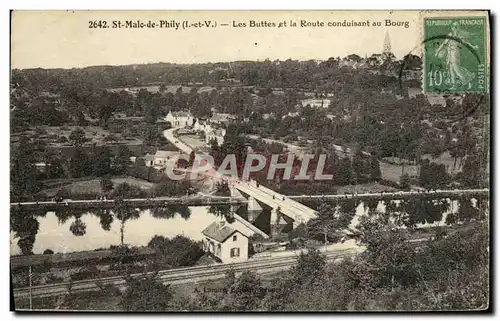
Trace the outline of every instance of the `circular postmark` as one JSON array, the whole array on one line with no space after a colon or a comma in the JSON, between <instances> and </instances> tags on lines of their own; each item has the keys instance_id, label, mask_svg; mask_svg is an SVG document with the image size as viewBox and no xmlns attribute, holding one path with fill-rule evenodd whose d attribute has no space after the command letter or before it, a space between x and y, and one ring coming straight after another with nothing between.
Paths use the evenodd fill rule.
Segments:
<instances>
[{"instance_id":1,"label":"circular postmark","mask_svg":"<svg viewBox=\"0 0 500 321\"><path fill-rule=\"evenodd\" d=\"M441 34L432 36L423 40L419 45L424 48L424 55L423 60L417 55L412 54L416 51L417 47L414 48L406 55L401 63L398 75L398 81L401 93L409 90L404 84L411 80L418 81L416 76L406 76L419 73L421 92L423 94L435 96L441 96L445 101L452 100L454 103L459 102L463 107L460 113L455 117L449 120L449 122L454 122L462 120L473 115L487 101L487 92L482 92L466 91L471 88L470 80L468 83L466 76L449 75L448 69L457 70L457 66L446 60L441 59L443 54L440 48L446 40L451 48L450 50L467 50L469 59L473 59L475 64L479 66L485 62L481 60L478 48L465 40L449 34ZM426 62L425 46L434 48L435 55L440 58L431 62ZM444 83L450 85L449 87L440 85ZM426 90L429 86L427 85L432 85L430 90ZM464 99L467 99L464 105Z\"/></svg>"}]
</instances>

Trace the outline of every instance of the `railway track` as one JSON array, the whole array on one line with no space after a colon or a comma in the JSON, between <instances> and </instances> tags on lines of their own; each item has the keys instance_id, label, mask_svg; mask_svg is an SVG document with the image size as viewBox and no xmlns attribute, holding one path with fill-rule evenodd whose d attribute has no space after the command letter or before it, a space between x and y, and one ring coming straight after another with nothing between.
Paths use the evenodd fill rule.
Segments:
<instances>
[{"instance_id":1,"label":"railway track","mask_svg":"<svg viewBox=\"0 0 500 321\"><path fill-rule=\"evenodd\" d=\"M285 257L251 261L239 263L202 266L160 271L158 274L159 279L165 283L177 284L188 283L198 280L207 279L215 279L224 277L226 272L232 269L235 273L239 273L250 270L259 273L275 270L290 268L296 261L296 257ZM71 292L76 292L97 291L104 285L124 286L126 281L124 276L102 278L53 284L39 285L31 287L31 297L38 297L56 296L68 293L68 288L71 287ZM326 257L328 261L351 257L359 252L355 249L345 249L327 253ZM14 298L28 298L30 295L30 287L13 289ZM143 273L130 274L131 277L139 277L145 274ZM155 272L149 272L148 274L152 274Z\"/></svg>"}]
</instances>

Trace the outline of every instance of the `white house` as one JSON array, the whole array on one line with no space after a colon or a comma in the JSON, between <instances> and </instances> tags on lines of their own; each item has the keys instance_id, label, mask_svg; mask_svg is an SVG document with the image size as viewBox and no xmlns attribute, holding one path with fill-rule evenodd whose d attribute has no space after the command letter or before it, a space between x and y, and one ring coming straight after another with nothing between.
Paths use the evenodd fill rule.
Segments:
<instances>
[{"instance_id":1,"label":"white house","mask_svg":"<svg viewBox=\"0 0 500 321\"><path fill-rule=\"evenodd\" d=\"M218 113L214 112L212 116L209 121L210 121L211 124L215 124L219 125L224 124L226 125L237 118L236 116L226 113Z\"/></svg>"},{"instance_id":2,"label":"white house","mask_svg":"<svg viewBox=\"0 0 500 321\"><path fill-rule=\"evenodd\" d=\"M207 119L198 118L194 125L193 124L193 129L197 132L206 132L204 133L214 130Z\"/></svg>"},{"instance_id":3,"label":"white house","mask_svg":"<svg viewBox=\"0 0 500 321\"><path fill-rule=\"evenodd\" d=\"M288 118L289 117L293 117L291 118L299 116L299 112L290 112L287 114L282 116L282 119Z\"/></svg>"},{"instance_id":4,"label":"white house","mask_svg":"<svg viewBox=\"0 0 500 321\"><path fill-rule=\"evenodd\" d=\"M308 105L312 107L313 108L328 108L330 104L331 100L329 99L303 99L305 100L301 100L301 103L302 107L306 107Z\"/></svg>"},{"instance_id":5,"label":"white house","mask_svg":"<svg viewBox=\"0 0 500 321\"><path fill-rule=\"evenodd\" d=\"M40 172L45 173L47 168L47 164L44 162L38 162L34 164L35 168Z\"/></svg>"},{"instance_id":6,"label":"white house","mask_svg":"<svg viewBox=\"0 0 500 321\"><path fill-rule=\"evenodd\" d=\"M249 241L247 236L242 233L231 224L229 224L224 220L213 222L213 223L206 227L202 232L204 236L203 245L205 251L211 253L218 258L224 263L233 263L246 261L248 258L248 247Z\"/></svg>"},{"instance_id":7,"label":"white house","mask_svg":"<svg viewBox=\"0 0 500 321\"><path fill-rule=\"evenodd\" d=\"M156 155L152 155L146 154L143 158L147 167L153 167L159 169L165 167L170 160L173 160L177 158L180 154L180 152L176 151L165 151L159 150L154 154ZM174 161L174 166L176 162L177 161Z\"/></svg>"},{"instance_id":8,"label":"white house","mask_svg":"<svg viewBox=\"0 0 500 321\"><path fill-rule=\"evenodd\" d=\"M224 141L224 137L226 134L226 130L222 128L217 128L219 129L214 129L210 131L206 132L205 133L205 137L206 143L208 146L213 139L215 139L216 140L218 145L220 146L222 145Z\"/></svg>"},{"instance_id":9,"label":"white house","mask_svg":"<svg viewBox=\"0 0 500 321\"><path fill-rule=\"evenodd\" d=\"M169 111L169 112L165 118L165 120L171 123L172 127L181 127L192 126L194 122L194 118L188 110L188 112L184 111L179 111L175 112Z\"/></svg>"}]
</instances>

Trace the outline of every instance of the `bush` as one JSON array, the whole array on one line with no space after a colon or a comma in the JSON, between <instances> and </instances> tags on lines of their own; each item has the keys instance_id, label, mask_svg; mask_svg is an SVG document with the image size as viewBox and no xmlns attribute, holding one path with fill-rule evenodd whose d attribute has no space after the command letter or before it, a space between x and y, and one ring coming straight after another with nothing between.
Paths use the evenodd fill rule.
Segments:
<instances>
[{"instance_id":1,"label":"bush","mask_svg":"<svg viewBox=\"0 0 500 321\"><path fill-rule=\"evenodd\" d=\"M42 253L45 254L54 254L54 253L51 249L47 249Z\"/></svg>"},{"instance_id":2,"label":"bush","mask_svg":"<svg viewBox=\"0 0 500 321\"><path fill-rule=\"evenodd\" d=\"M179 235L171 239L161 236L155 235L148 244L148 247L156 249L160 253L161 253L163 261L175 267L186 266L192 266L200 259L204 252L199 243L192 240L186 237Z\"/></svg>"},{"instance_id":3,"label":"bush","mask_svg":"<svg viewBox=\"0 0 500 321\"><path fill-rule=\"evenodd\" d=\"M114 198L118 197L127 198L140 198L145 197L147 193L139 187L124 182L116 186L112 193L112 194Z\"/></svg>"},{"instance_id":4,"label":"bush","mask_svg":"<svg viewBox=\"0 0 500 321\"><path fill-rule=\"evenodd\" d=\"M62 277L57 276L52 273L50 273L46 275L46 283L49 284L55 283L59 283L64 281L64 278Z\"/></svg>"},{"instance_id":5,"label":"bush","mask_svg":"<svg viewBox=\"0 0 500 321\"><path fill-rule=\"evenodd\" d=\"M98 270L96 266L90 266L86 267L82 267L78 272L71 274L71 280L80 280L91 279L95 278L99 275L100 271Z\"/></svg>"},{"instance_id":6,"label":"bush","mask_svg":"<svg viewBox=\"0 0 500 321\"><path fill-rule=\"evenodd\" d=\"M185 181L176 181L164 179L160 182L151 187L148 193L151 197L168 196L178 196L185 195L190 186L189 182Z\"/></svg>"}]
</instances>

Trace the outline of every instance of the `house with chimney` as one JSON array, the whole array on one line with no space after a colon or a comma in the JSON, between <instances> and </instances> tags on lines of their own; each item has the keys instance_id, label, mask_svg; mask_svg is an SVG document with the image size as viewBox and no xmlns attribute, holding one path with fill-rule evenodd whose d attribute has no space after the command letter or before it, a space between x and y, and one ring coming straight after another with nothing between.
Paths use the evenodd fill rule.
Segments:
<instances>
[{"instance_id":1,"label":"house with chimney","mask_svg":"<svg viewBox=\"0 0 500 321\"><path fill-rule=\"evenodd\" d=\"M210 123L214 125L226 125L226 126L233 121L237 119L238 118L234 115L233 115L226 113L220 113L214 112L209 120Z\"/></svg>"},{"instance_id":2,"label":"house with chimney","mask_svg":"<svg viewBox=\"0 0 500 321\"><path fill-rule=\"evenodd\" d=\"M198 118L193 126L193 129L197 132L203 132L205 133L212 130L212 127L208 119L202 118Z\"/></svg>"},{"instance_id":3,"label":"house with chimney","mask_svg":"<svg viewBox=\"0 0 500 321\"><path fill-rule=\"evenodd\" d=\"M173 162L174 166L177 162L180 152L178 151L168 151L158 150L154 155L146 154L143 158L147 167L153 167L157 169L159 169L164 168L167 164L169 162Z\"/></svg>"},{"instance_id":4,"label":"house with chimney","mask_svg":"<svg viewBox=\"0 0 500 321\"><path fill-rule=\"evenodd\" d=\"M206 144L209 145L210 145L212 140L218 141L217 142L218 146L221 146L224 142L224 138L226 134L226 130L222 128L219 128L215 129L208 131L205 132L205 136Z\"/></svg>"},{"instance_id":5,"label":"house with chimney","mask_svg":"<svg viewBox=\"0 0 500 321\"><path fill-rule=\"evenodd\" d=\"M194 122L194 118L190 112L188 111L169 111L169 112L165 118L166 121L170 122L171 126L174 127L184 127L193 126Z\"/></svg>"},{"instance_id":6,"label":"house with chimney","mask_svg":"<svg viewBox=\"0 0 500 321\"><path fill-rule=\"evenodd\" d=\"M232 263L243 262L247 260L249 256L248 253L249 241L248 236L242 233L237 224L230 224L224 219L220 219L212 223L202 231L203 237L203 247L206 252L210 253L221 260L224 263Z\"/></svg>"}]
</instances>

